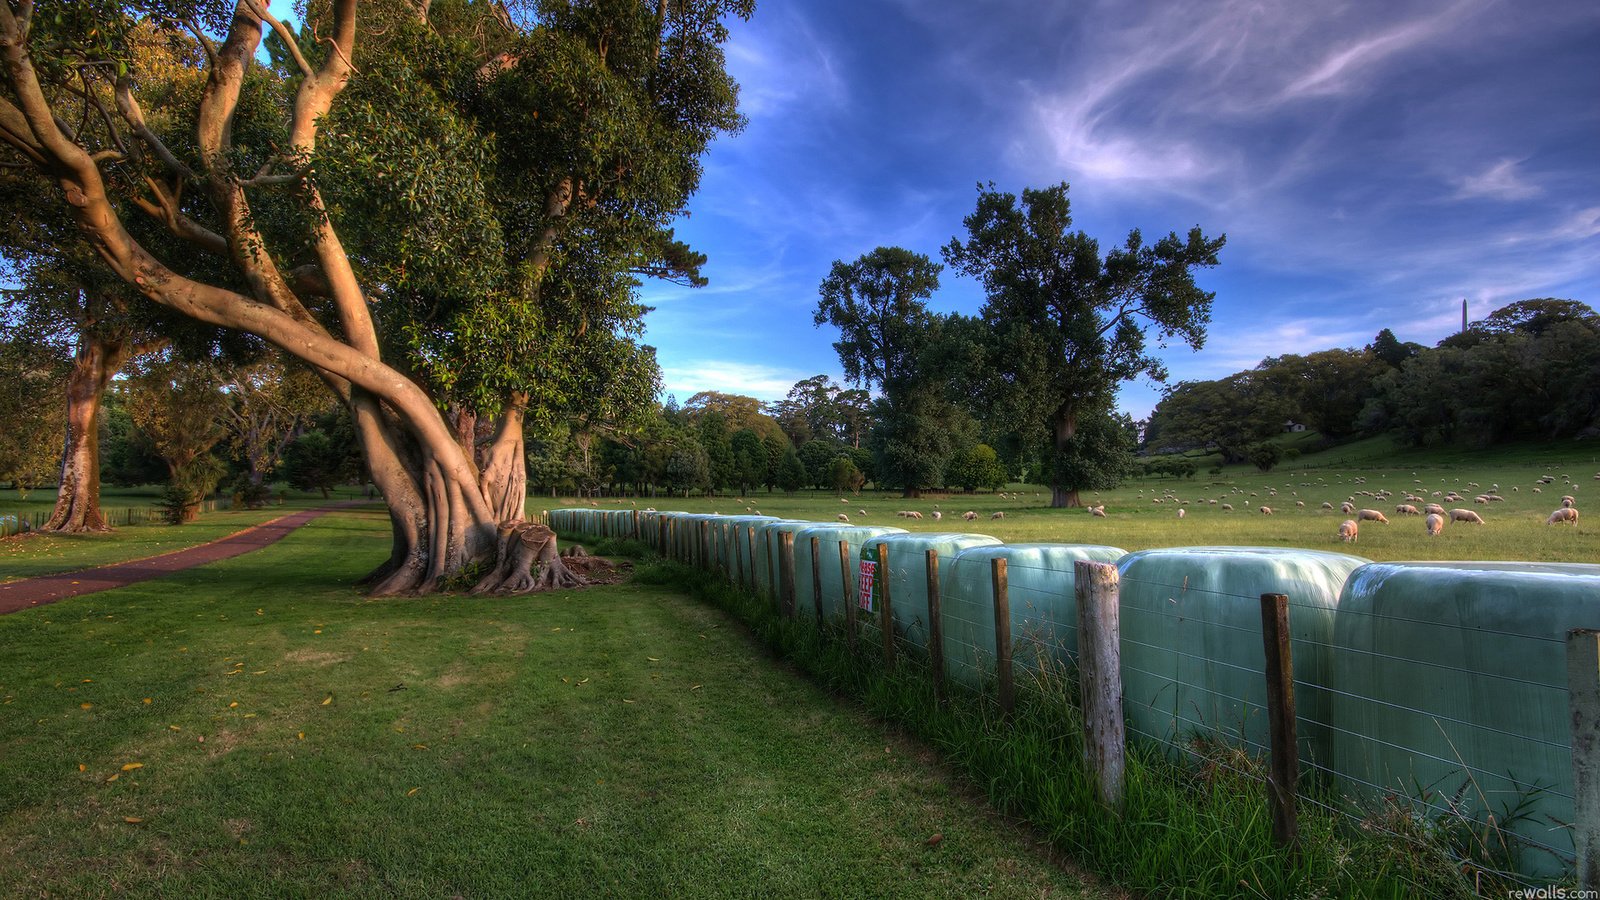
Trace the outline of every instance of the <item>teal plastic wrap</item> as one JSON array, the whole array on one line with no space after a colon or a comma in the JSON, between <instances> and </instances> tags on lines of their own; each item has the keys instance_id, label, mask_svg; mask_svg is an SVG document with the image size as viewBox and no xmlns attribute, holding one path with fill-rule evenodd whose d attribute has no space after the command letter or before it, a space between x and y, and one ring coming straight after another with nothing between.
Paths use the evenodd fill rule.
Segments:
<instances>
[{"instance_id":1,"label":"teal plastic wrap","mask_svg":"<svg viewBox=\"0 0 1600 900\"><path fill-rule=\"evenodd\" d=\"M756 526L755 536L756 583L761 594L776 597L776 581L780 576L780 553L781 549L779 533L784 532L795 534L806 528L826 524L803 520L776 519Z\"/></svg>"},{"instance_id":2,"label":"teal plastic wrap","mask_svg":"<svg viewBox=\"0 0 1600 900\"><path fill-rule=\"evenodd\" d=\"M1518 871L1555 878L1570 868L1573 852L1572 822L1574 815L1566 643L1568 630L1600 627L1600 565L1515 563L1374 563L1352 573L1341 598L1332 654L1333 771L1354 791L1370 798L1387 791L1412 800L1420 811L1434 817L1454 802L1481 819L1486 810L1528 842L1515 853ZM1522 816L1507 816L1507 810L1520 808Z\"/></svg>"},{"instance_id":3,"label":"teal plastic wrap","mask_svg":"<svg viewBox=\"0 0 1600 900\"><path fill-rule=\"evenodd\" d=\"M1289 619L1298 711L1303 720L1299 729L1301 755L1309 761L1327 760L1331 738L1328 722L1330 651L1339 594L1350 574L1369 560L1330 552L1278 548L1190 547L1140 551L1128 555L1119 563L1121 644L1125 717L1131 731L1179 746L1196 734L1263 752L1269 747L1260 594L1279 593L1289 596Z\"/></svg>"},{"instance_id":4,"label":"teal plastic wrap","mask_svg":"<svg viewBox=\"0 0 1600 900\"><path fill-rule=\"evenodd\" d=\"M996 634L993 601L992 560L1006 559L1014 668L1038 668L1048 661L1064 664L1076 656L1077 630L1074 565L1079 561L1115 563L1127 554L1125 550L1100 544L1041 544L981 545L961 551L947 567L941 559L941 594L946 670L949 677L975 687L994 674Z\"/></svg>"},{"instance_id":5,"label":"teal plastic wrap","mask_svg":"<svg viewBox=\"0 0 1600 900\"><path fill-rule=\"evenodd\" d=\"M934 550L938 553L941 570L949 566L957 554L974 547L1000 545L999 539L987 535L964 533L905 532L886 536L866 542L860 554L864 559L868 548L884 544L889 549L887 575L895 627L913 645L926 648L928 641L927 624L928 620L926 551Z\"/></svg>"},{"instance_id":6,"label":"teal plastic wrap","mask_svg":"<svg viewBox=\"0 0 1600 900\"><path fill-rule=\"evenodd\" d=\"M873 538L890 534L904 534L907 530L894 527L885 527L818 524L796 532L795 544L797 604L801 613L813 609L814 597L810 540L813 536L819 539L820 568L824 617L829 618L844 615L843 582L840 571L838 543L845 540L848 544L848 557L853 565L858 558L863 543ZM849 574L853 598L859 570L853 569Z\"/></svg>"},{"instance_id":7,"label":"teal plastic wrap","mask_svg":"<svg viewBox=\"0 0 1600 900\"><path fill-rule=\"evenodd\" d=\"M717 528L719 535L719 557L727 566L732 578L738 579L742 572L748 584L752 555L748 531L751 527L779 521L776 517L768 516L741 515L720 517Z\"/></svg>"}]
</instances>

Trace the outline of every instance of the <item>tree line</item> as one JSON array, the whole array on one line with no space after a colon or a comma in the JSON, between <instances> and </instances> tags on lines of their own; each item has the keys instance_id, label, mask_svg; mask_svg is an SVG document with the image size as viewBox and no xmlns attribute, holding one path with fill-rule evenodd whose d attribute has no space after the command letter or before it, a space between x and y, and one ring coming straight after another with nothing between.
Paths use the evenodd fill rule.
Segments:
<instances>
[{"instance_id":1,"label":"tree line","mask_svg":"<svg viewBox=\"0 0 1600 900\"><path fill-rule=\"evenodd\" d=\"M1183 382L1173 386L1155 408L1144 430L1144 448L1158 454L1203 449L1219 452L1227 462L1251 461L1269 469L1279 458L1270 440L1294 422L1319 432L1329 443L1386 433L1414 447L1452 443L1481 446L1505 441L1600 438L1600 318L1587 304L1567 299L1543 298L1512 302L1430 348L1400 340L1386 328L1364 347L1265 358L1257 367L1216 380Z\"/></svg>"}]
</instances>

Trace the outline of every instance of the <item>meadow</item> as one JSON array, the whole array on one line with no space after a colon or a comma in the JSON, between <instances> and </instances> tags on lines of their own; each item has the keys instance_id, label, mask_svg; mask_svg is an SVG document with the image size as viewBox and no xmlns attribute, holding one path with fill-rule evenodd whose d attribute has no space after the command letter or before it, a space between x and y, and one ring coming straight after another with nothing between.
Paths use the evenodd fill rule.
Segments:
<instances>
[{"instance_id":1,"label":"meadow","mask_svg":"<svg viewBox=\"0 0 1600 900\"><path fill-rule=\"evenodd\" d=\"M887 896L1106 896L1105 891L1059 865L1033 834L995 814L929 750L770 659L730 617L668 586L636 582L517 598L439 597L370 601L353 584L388 551L387 515L364 509L325 516L265 550L163 579L0 617L0 884L7 894L87 896Z\"/></svg>"},{"instance_id":2,"label":"meadow","mask_svg":"<svg viewBox=\"0 0 1600 900\"><path fill-rule=\"evenodd\" d=\"M921 499L903 499L898 492L755 492L745 496L601 498L592 502L602 508L647 508L730 514L758 513L786 518L833 522L842 512L855 524L895 526L917 531L967 532L991 535L1007 543L1042 542L1106 544L1131 551L1163 547L1216 545L1306 548L1350 553L1376 561L1425 560L1518 560L1542 562L1595 562L1600 552L1600 446L1578 443L1565 446L1506 447L1482 451L1399 450L1381 437L1303 457L1264 474L1248 466L1226 466L1220 474L1208 474L1209 458L1194 478L1149 477L1130 480L1115 490L1083 493L1084 503L1105 504L1106 518L1094 518L1084 509L1050 509L1048 486L1014 485L1002 492L953 493L925 492ZM1395 514L1407 490L1426 495L1429 501L1479 511L1486 524L1450 523L1438 537L1427 536L1421 517ZM1339 540L1340 504L1352 497L1357 507L1383 511L1390 523L1363 522L1355 544ZM1587 516L1586 499L1595 496L1597 510L1574 526L1547 526L1544 521L1568 493ZM590 503L583 499L530 497L529 512ZM1472 497L1496 484L1504 502L1474 505ZM1468 497L1452 504L1431 495L1454 490ZM1356 492L1386 490L1395 495L1384 501ZM902 509L922 512L921 520L896 516ZM1536 493L1537 479L1548 474L1555 479ZM969 510L979 514L972 522L960 517ZM1271 517L1258 512L1261 505L1273 508Z\"/></svg>"}]
</instances>

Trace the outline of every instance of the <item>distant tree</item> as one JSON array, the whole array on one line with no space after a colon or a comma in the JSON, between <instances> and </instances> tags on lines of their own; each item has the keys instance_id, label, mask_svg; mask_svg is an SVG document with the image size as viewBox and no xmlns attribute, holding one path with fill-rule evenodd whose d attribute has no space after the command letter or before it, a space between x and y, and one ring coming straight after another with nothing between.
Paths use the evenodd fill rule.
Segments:
<instances>
[{"instance_id":1,"label":"distant tree","mask_svg":"<svg viewBox=\"0 0 1600 900\"><path fill-rule=\"evenodd\" d=\"M1289 406L1276 391L1269 391L1256 372L1242 372L1214 381L1182 382L1171 388L1153 410L1146 433L1146 445L1157 453L1180 450L1216 448L1229 463L1245 461L1248 447L1281 432L1289 412Z\"/></svg>"},{"instance_id":2,"label":"distant tree","mask_svg":"<svg viewBox=\"0 0 1600 900\"><path fill-rule=\"evenodd\" d=\"M830 484L830 465L839 453L839 446L830 439L816 439L800 445L797 452L806 469L808 485L822 489Z\"/></svg>"},{"instance_id":3,"label":"distant tree","mask_svg":"<svg viewBox=\"0 0 1600 900\"><path fill-rule=\"evenodd\" d=\"M1204 342L1213 295L1195 286L1194 270L1215 266L1225 238L1207 238L1197 226L1182 240L1174 233L1147 247L1139 230L1131 231L1122 246L1101 255L1099 243L1081 231L1073 231L1066 183L1040 190L1024 189L1021 197L981 186L975 212L964 220L968 241L952 240L944 249L946 262L983 282L987 298L981 314L993 336L992 364L1003 405L1021 419L1048 425L1056 452L1078 458L1089 445L1073 445L1081 414L1110 406L1116 387L1140 375L1163 381L1166 369L1146 348L1146 329L1154 328L1159 344L1175 337L1197 350ZM1053 468L1052 507L1079 506L1082 487L1064 477L1090 469L1070 464Z\"/></svg>"},{"instance_id":4,"label":"distant tree","mask_svg":"<svg viewBox=\"0 0 1600 900\"><path fill-rule=\"evenodd\" d=\"M1470 329L1486 335L1524 334L1537 337L1549 329L1563 322L1579 322L1600 329L1600 316L1588 305L1575 300L1548 298L1541 298L1514 302L1498 309L1480 321L1473 323Z\"/></svg>"},{"instance_id":5,"label":"distant tree","mask_svg":"<svg viewBox=\"0 0 1600 900\"><path fill-rule=\"evenodd\" d=\"M1390 329L1386 328L1378 333L1371 344L1366 349L1391 368L1398 368L1407 360L1413 358L1424 349L1422 345L1411 342L1400 342Z\"/></svg>"},{"instance_id":6,"label":"distant tree","mask_svg":"<svg viewBox=\"0 0 1600 900\"><path fill-rule=\"evenodd\" d=\"M764 482L767 466L766 448L761 438L753 429L745 428L734 433L731 441L733 460L734 483L738 488L741 495L749 494L753 488Z\"/></svg>"},{"instance_id":7,"label":"distant tree","mask_svg":"<svg viewBox=\"0 0 1600 900\"><path fill-rule=\"evenodd\" d=\"M1262 472L1270 472L1284 457L1284 449L1277 444L1268 442L1262 442L1249 447L1246 452L1249 462Z\"/></svg>"},{"instance_id":8,"label":"distant tree","mask_svg":"<svg viewBox=\"0 0 1600 900\"><path fill-rule=\"evenodd\" d=\"M1303 356L1290 354L1265 359L1258 365L1253 378L1265 392L1275 395L1289 417L1331 438L1345 437L1358 431L1360 415L1365 403L1377 393L1376 380L1387 368L1376 356L1366 351L1334 349L1314 352Z\"/></svg>"},{"instance_id":9,"label":"distant tree","mask_svg":"<svg viewBox=\"0 0 1600 900\"><path fill-rule=\"evenodd\" d=\"M829 465L829 480L831 485L841 493L848 490L853 493L858 493L865 482L865 476L848 455L839 455L834 458Z\"/></svg>"},{"instance_id":10,"label":"distant tree","mask_svg":"<svg viewBox=\"0 0 1600 900\"><path fill-rule=\"evenodd\" d=\"M815 324L829 323L840 330L840 339L833 343L848 381L870 388L876 384L882 395L874 409L873 441L878 469L875 480L902 486L905 497L914 497L941 477L950 446L940 427L943 388L923 366L923 356L937 336L937 317L927 310L926 301L938 287L941 267L924 255L896 247L879 247L849 264L837 260L819 289L820 297L814 316Z\"/></svg>"},{"instance_id":11,"label":"distant tree","mask_svg":"<svg viewBox=\"0 0 1600 900\"><path fill-rule=\"evenodd\" d=\"M25 499L28 492L55 479L59 472L64 403L59 402L70 374L71 362L59 348L18 341L0 344L0 481L8 484Z\"/></svg>"},{"instance_id":12,"label":"distant tree","mask_svg":"<svg viewBox=\"0 0 1600 900\"><path fill-rule=\"evenodd\" d=\"M332 488L341 482L342 453L326 432L313 430L303 433L290 442L284 450L281 468L285 481L294 489L308 492L317 491L326 499Z\"/></svg>"},{"instance_id":13,"label":"distant tree","mask_svg":"<svg viewBox=\"0 0 1600 900\"><path fill-rule=\"evenodd\" d=\"M210 365L169 358L150 363L130 381L128 410L135 426L149 438L152 448L167 464L169 489L179 522L192 520L205 496L214 491L226 468L211 451L228 436L224 420L228 412L228 396L221 390L222 380Z\"/></svg>"},{"instance_id":14,"label":"distant tree","mask_svg":"<svg viewBox=\"0 0 1600 900\"><path fill-rule=\"evenodd\" d=\"M722 491L735 482L735 462L727 416L719 410L710 410L700 416L698 422L698 439L706 454L708 471L708 481L712 491Z\"/></svg>"},{"instance_id":15,"label":"distant tree","mask_svg":"<svg viewBox=\"0 0 1600 900\"><path fill-rule=\"evenodd\" d=\"M777 482L779 487L786 493L793 493L806 484L808 476L805 467L796 451L791 447L785 450L780 462Z\"/></svg>"},{"instance_id":16,"label":"distant tree","mask_svg":"<svg viewBox=\"0 0 1600 900\"><path fill-rule=\"evenodd\" d=\"M946 487L959 487L968 491L984 488L994 490L1004 487L1008 480L1006 471L996 451L987 444L979 443L954 455L945 477Z\"/></svg>"},{"instance_id":17,"label":"distant tree","mask_svg":"<svg viewBox=\"0 0 1600 900\"><path fill-rule=\"evenodd\" d=\"M686 494L692 490L705 489L709 478L707 457L704 450L697 442L685 441L672 450L667 459L662 481L670 492Z\"/></svg>"},{"instance_id":18,"label":"distant tree","mask_svg":"<svg viewBox=\"0 0 1600 900\"><path fill-rule=\"evenodd\" d=\"M765 485L769 492L779 484L779 469L784 453L792 448L788 441L781 433L775 434L768 433L762 437L762 442L765 453L765 464L761 484Z\"/></svg>"}]
</instances>

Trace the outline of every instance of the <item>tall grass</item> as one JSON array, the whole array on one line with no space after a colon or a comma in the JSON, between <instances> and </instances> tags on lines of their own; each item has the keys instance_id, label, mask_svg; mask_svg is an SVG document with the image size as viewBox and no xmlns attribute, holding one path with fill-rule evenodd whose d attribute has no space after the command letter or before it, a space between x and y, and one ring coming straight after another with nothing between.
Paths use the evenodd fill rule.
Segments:
<instances>
[{"instance_id":1,"label":"tall grass","mask_svg":"<svg viewBox=\"0 0 1600 900\"><path fill-rule=\"evenodd\" d=\"M780 618L771 601L748 594L715 575L649 556L638 567L637 578L687 592L733 614L772 650L834 691L861 702L871 713L930 743L985 792L999 810L1025 818L1077 862L1129 889L1171 897L1438 897L1503 896L1507 886L1457 862L1443 831L1413 817L1406 803L1391 803L1355 828L1345 816L1311 804L1301 804L1299 852L1290 853L1274 844L1261 762L1231 747L1195 744L1178 760L1145 743L1129 746L1124 805L1119 815L1100 805L1082 754L1082 727L1073 672L1054 664L1028 669L1012 716L1003 717L991 695L950 685L947 704L937 703L925 661L906 646L893 667L885 666L868 625L855 655L848 650L839 622L819 628L811 617ZM1339 799L1309 783L1303 789L1311 799L1336 807ZM645 550L638 544L601 545L601 552Z\"/></svg>"}]
</instances>

